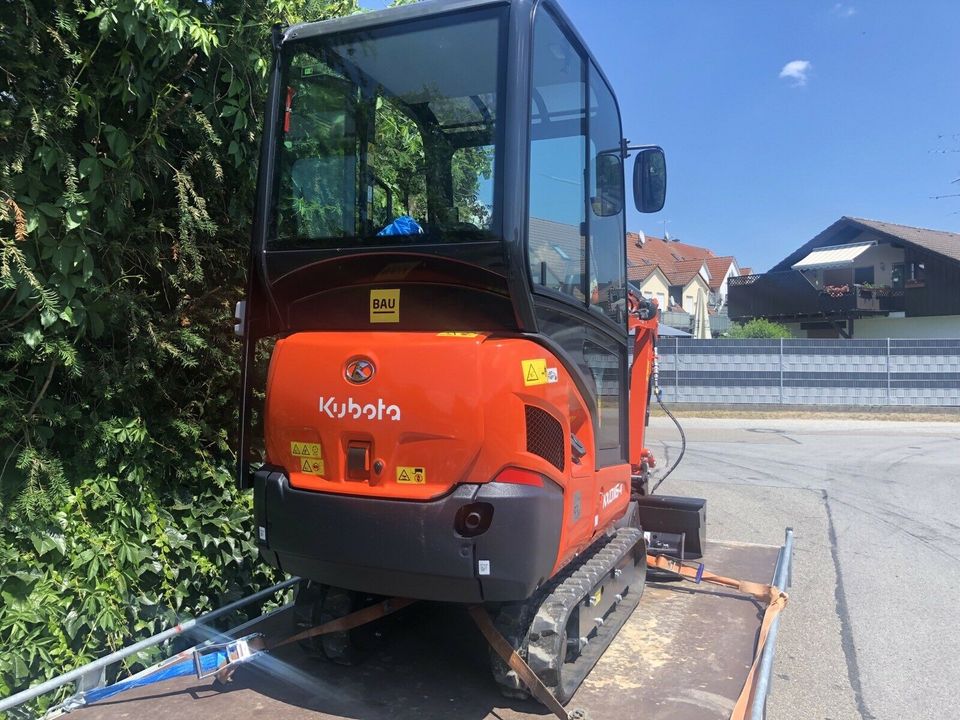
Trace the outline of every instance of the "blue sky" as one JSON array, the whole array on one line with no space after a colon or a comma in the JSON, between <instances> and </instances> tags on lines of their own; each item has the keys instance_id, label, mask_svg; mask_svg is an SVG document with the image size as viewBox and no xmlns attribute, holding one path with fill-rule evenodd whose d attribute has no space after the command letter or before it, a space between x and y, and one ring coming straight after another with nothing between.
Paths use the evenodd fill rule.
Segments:
<instances>
[{"instance_id":1,"label":"blue sky","mask_svg":"<svg viewBox=\"0 0 960 720\"><path fill-rule=\"evenodd\" d=\"M763 271L841 216L849 215L960 232L960 197L930 200L931 196L960 193L960 142L960 1L928 0L915 3L865 1L719 2L696 0L681 3L646 0L559 0L613 84L621 105L625 135L634 142L662 144L668 157L669 187L667 207L657 215L630 214L627 227L660 236L665 227L672 237L738 257L740 264ZM376 9L389 3L381 0L360 0L363 6Z\"/></svg>"}]
</instances>

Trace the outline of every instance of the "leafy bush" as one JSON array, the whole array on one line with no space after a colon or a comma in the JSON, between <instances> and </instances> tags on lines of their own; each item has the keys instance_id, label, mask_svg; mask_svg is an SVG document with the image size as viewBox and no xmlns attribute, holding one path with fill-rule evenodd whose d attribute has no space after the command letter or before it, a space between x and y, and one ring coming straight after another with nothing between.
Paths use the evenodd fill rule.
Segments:
<instances>
[{"instance_id":1,"label":"leafy bush","mask_svg":"<svg viewBox=\"0 0 960 720\"><path fill-rule=\"evenodd\" d=\"M271 582L251 547L249 499L231 489L232 438L236 412L238 347L232 333L232 304L242 294L271 23L329 17L356 11L355 0L271 0L265 4L228 0L180 5L173 0L25 0L2 5L0 25L0 594L0 695L6 695L155 630L176 617L189 616Z\"/></svg>"},{"instance_id":2,"label":"leafy bush","mask_svg":"<svg viewBox=\"0 0 960 720\"><path fill-rule=\"evenodd\" d=\"M5 650L0 665L0 693L6 695L48 674L80 665L130 642L132 637L145 637L205 609L228 602L269 583L270 578L255 559L256 551L246 539L250 531L249 497L238 494L224 472L214 472L200 479L205 488L194 493L158 492L147 483L139 488L108 474L82 480L66 494L61 508L48 517L45 528L38 523L10 523L0 543L0 563L4 575L0 632ZM139 662L155 661L158 650L139 657Z\"/></svg>"},{"instance_id":3,"label":"leafy bush","mask_svg":"<svg viewBox=\"0 0 960 720\"><path fill-rule=\"evenodd\" d=\"M769 339L792 338L792 334L788 328L783 325L772 322L762 318L756 318L744 324L735 324L725 333L724 337L734 339L750 339L754 338Z\"/></svg>"}]
</instances>

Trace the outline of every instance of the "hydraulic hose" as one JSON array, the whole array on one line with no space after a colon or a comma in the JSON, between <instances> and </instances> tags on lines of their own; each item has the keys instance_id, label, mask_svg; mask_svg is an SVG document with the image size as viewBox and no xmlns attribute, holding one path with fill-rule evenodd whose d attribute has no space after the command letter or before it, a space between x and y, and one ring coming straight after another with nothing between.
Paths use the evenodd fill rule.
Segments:
<instances>
[{"instance_id":1,"label":"hydraulic hose","mask_svg":"<svg viewBox=\"0 0 960 720\"><path fill-rule=\"evenodd\" d=\"M676 459L664 475L660 477L650 491L651 495L655 493L662 483L667 479L680 463L684 455L686 447L686 438L682 426L676 418L665 405L662 399L662 391L659 382L659 355L656 346L654 346L653 367L653 393L659 405L664 412L674 423L680 435L681 441L681 447L680 452Z\"/></svg>"}]
</instances>

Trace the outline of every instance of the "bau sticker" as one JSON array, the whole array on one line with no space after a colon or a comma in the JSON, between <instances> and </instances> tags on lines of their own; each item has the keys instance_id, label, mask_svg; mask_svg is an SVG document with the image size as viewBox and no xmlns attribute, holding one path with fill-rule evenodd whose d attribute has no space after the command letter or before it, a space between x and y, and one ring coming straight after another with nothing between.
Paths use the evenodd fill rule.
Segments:
<instances>
[{"instance_id":1,"label":"bau sticker","mask_svg":"<svg viewBox=\"0 0 960 720\"><path fill-rule=\"evenodd\" d=\"M400 320L400 289L372 289L370 292L370 323L398 323Z\"/></svg>"}]
</instances>

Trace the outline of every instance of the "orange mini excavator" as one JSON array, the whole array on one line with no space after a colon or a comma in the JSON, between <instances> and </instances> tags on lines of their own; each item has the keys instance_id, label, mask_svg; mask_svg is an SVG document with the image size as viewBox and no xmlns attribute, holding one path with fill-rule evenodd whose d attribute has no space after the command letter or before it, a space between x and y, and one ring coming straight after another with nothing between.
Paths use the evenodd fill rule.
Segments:
<instances>
[{"instance_id":1,"label":"orange mini excavator","mask_svg":"<svg viewBox=\"0 0 960 720\"><path fill-rule=\"evenodd\" d=\"M689 556L703 543L703 502L648 495L647 475L653 459L643 447L657 337L657 305L629 292L625 257L625 160L634 152L633 195L640 212L660 211L666 187L664 156L658 146L631 147L623 137L617 100L604 74L554 0L430 0L408 6L275 30L247 296L237 313L244 343L240 484L254 489L256 540L267 563L311 581L297 599L299 622L306 625L347 614L385 595L486 606L501 632L561 701L568 700L639 601L644 586L646 544L680 537ZM263 412L252 410L254 363L262 341L273 341ZM352 630L318 638L314 649L337 661L351 661L358 639ZM524 692L515 673L498 660L494 673L506 692ZM264 422L265 456L253 458L254 416Z\"/></svg>"}]
</instances>

